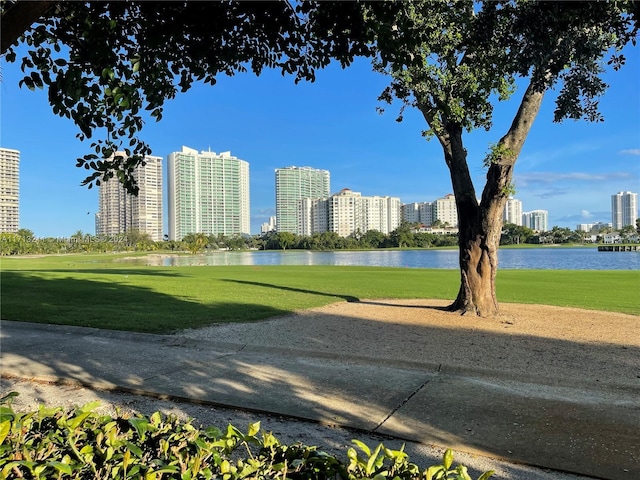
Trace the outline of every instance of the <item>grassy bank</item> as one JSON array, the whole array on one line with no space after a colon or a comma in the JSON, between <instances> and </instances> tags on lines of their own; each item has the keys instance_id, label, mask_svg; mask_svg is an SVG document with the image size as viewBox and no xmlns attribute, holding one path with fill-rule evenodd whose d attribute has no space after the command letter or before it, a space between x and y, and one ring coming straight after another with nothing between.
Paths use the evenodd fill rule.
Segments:
<instances>
[{"instance_id":1,"label":"grassy bank","mask_svg":"<svg viewBox=\"0 0 640 480\"><path fill-rule=\"evenodd\" d=\"M452 270L363 267L311 266L241 266L157 267L135 266L113 260L125 255L80 255L2 259L2 319L86 326L111 329L161 333L184 328L195 328L218 322L257 320L343 300L352 301L369 298L427 298L454 299L459 285L459 273ZM621 312L640 315L640 301L637 294L640 283L640 271L583 271L501 270L498 275L498 296L500 302L534 303Z\"/></svg>"}]
</instances>

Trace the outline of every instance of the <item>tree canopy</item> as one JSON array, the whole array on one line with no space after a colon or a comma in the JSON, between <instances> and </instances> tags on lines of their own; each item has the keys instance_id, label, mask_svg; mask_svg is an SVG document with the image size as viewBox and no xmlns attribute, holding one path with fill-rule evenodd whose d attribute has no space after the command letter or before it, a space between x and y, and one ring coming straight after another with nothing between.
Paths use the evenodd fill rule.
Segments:
<instances>
[{"instance_id":1,"label":"tree canopy","mask_svg":"<svg viewBox=\"0 0 640 480\"><path fill-rule=\"evenodd\" d=\"M249 71L258 75L266 68L274 68L299 80L314 81L316 69L324 67L334 58L347 67L356 56L372 54L371 44L367 41L366 22L362 22L364 6L358 3L326 3L304 2L293 5L286 1L262 2L236 2L232 1L188 2L105 1L95 2L42 2L2 1L2 52L9 63L16 60L15 42L25 43L28 47L27 55L21 59L21 68L25 75L20 84L30 89L46 88L54 114L72 119L79 128L78 138L82 140L100 136L91 145L92 152L77 160L77 165L92 172L83 183L90 187L116 175L131 192L138 191L131 172L152 150L139 135L146 119L162 119L164 103L190 88L195 80L214 85L219 74L229 75ZM389 7L381 4L372 8L381 11ZM115 155L122 150L127 155Z\"/></svg>"}]
</instances>

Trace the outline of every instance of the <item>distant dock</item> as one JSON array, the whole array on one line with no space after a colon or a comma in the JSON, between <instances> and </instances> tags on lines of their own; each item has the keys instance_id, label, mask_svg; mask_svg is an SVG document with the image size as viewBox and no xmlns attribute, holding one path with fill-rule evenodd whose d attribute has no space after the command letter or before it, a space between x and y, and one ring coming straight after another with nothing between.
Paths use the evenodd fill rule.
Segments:
<instances>
[{"instance_id":1,"label":"distant dock","mask_svg":"<svg viewBox=\"0 0 640 480\"><path fill-rule=\"evenodd\" d=\"M615 252L640 251L640 245L622 245L608 244L606 245L598 245L598 251Z\"/></svg>"}]
</instances>

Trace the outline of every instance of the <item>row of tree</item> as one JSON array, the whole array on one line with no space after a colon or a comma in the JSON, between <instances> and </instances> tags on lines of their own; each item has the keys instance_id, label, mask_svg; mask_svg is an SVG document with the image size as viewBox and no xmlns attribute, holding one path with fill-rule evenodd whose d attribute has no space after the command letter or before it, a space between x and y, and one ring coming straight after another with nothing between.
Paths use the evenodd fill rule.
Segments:
<instances>
[{"instance_id":1,"label":"row of tree","mask_svg":"<svg viewBox=\"0 0 640 480\"><path fill-rule=\"evenodd\" d=\"M93 235L79 231L67 238L37 238L30 229L21 229L15 233L0 233L0 255L56 254L93 252L98 253L133 251L152 251L189 252L194 254L215 250L286 250L290 249L319 250L394 248L427 248L453 246L458 245L458 234L437 234L417 231L415 224L404 223L388 235L376 230L370 230L364 233L358 232L348 237L342 237L334 232L317 233L310 236L301 236L286 232L271 232L258 236L239 235L227 236L221 234L209 235L203 233L189 234L179 241L165 239L159 242L153 241L149 234L135 230L113 236ZM505 224L500 241L500 245L537 244L576 244L593 243L594 234L596 243L603 243L606 230L596 233L586 232L555 226L550 231L538 233L527 227ZM627 226L618 232L624 244L636 241L640 233L640 220L637 227Z\"/></svg>"},{"instance_id":2,"label":"row of tree","mask_svg":"<svg viewBox=\"0 0 640 480\"><path fill-rule=\"evenodd\" d=\"M609 227L604 227L594 231L586 232L578 230L572 230L568 228L555 226L549 231L538 233L528 227L511 224L504 224L500 241L500 245L535 244L565 244L604 243L605 235L614 231ZM634 227L630 225L623 228L617 232L623 243L632 243L640 235L640 222L638 222L639 226Z\"/></svg>"}]
</instances>

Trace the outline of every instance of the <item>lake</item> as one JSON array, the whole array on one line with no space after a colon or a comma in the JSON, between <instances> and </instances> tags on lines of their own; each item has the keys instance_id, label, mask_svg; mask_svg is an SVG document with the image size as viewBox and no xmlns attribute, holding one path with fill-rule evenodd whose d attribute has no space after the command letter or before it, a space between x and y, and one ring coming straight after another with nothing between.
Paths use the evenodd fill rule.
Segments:
<instances>
[{"instance_id":1,"label":"lake","mask_svg":"<svg viewBox=\"0 0 640 480\"><path fill-rule=\"evenodd\" d=\"M223 251L193 256L177 256L151 255L134 261L148 265L165 266L232 265L329 265L352 266L371 266L417 268L458 269L458 250L382 250L360 251L317 251L294 250L292 251L253 251L233 252ZM540 248L504 249L499 250L499 269L552 269L575 270L640 270L640 252L598 252L597 247L589 248L565 248L544 247Z\"/></svg>"}]
</instances>

